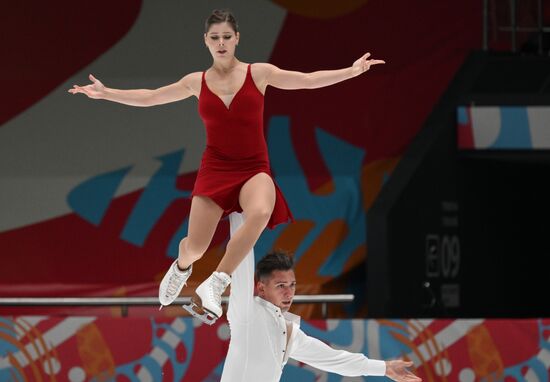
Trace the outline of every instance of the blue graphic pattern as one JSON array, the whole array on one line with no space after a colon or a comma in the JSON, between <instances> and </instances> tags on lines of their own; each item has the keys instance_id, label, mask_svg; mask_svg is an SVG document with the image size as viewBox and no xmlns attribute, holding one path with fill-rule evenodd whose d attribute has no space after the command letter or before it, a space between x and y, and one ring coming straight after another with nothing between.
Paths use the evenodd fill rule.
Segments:
<instances>
[{"instance_id":1,"label":"blue graphic pattern","mask_svg":"<svg viewBox=\"0 0 550 382\"><path fill-rule=\"evenodd\" d=\"M198 345L195 340L196 329L191 318L177 318L170 324L157 322L151 318L151 351L137 359L126 364L117 366L112 380L118 380L118 376L124 376L128 381L138 382L138 372L142 367L155 380L163 380L163 370L164 364L172 370L174 381L184 380L190 367L193 350ZM327 320L327 329L320 329L307 321L302 321L302 330L307 334L317 338L335 348L350 348L354 352L360 352L368 356L369 344L380 348L380 359L395 359L411 353L412 349L391 334L399 334L408 338L408 320L391 320L391 325L380 325L375 335L378 343L372 344L373 338L369 337L368 329L370 320ZM535 349L531 357L520 363L506 368L500 380L512 378L517 381L527 381L524 374L527 369L541 382L548 382L548 370L545 363L543 350L550 350L550 343L547 337L550 326L543 324L543 320L539 318L538 323L539 350ZM7 318L0 317L0 333L4 338L0 342L0 382L22 381L29 376L21 375L16 368L5 364L5 357L9 354L17 354L22 344L19 340L13 321ZM349 380L345 377L299 366L295 362L291 362L285 367L281 381L317 381L319 377L329 382ZM205 381L218 381L223 368L223 361L211 370ZM186 350L186 358L179 362L175 349L180 350L183 346ZM373 381L389 381L381 377L363 377L356 380ZM156 347L167 356L160 360L152 355ZM170 334L170 338L159 336L159 329L163 329ZM19 345L11 344L6 338L12 338ZM100 376L90 381L103 380ZM36 366L41 367L41 363L37 361Z\"/></svg>"},{"instance_id":2,"label":"blue graphic pattern","mask_svg":"<svg viewBox=\"0 0 550 382\"><path fill-rule=\"evenodd\" d=\"M123 168L123 169L111 172L94 177L86 181L75 188L68 194L68 205L84 219L89 222L95 225L100 224L113 198L118 187L131 168Z\"/></svg>"},{"instance_id":3,"label":"blue graphic pattern","mask_svg":"<svg viewBox=\"0 0 550 382\"><path fill-rule=\"evenodd\" d=\"M303 239L294 254L297 261L319 237L328 224L338 219L346 222L349 232L319 270L319 274L325 276L335 276L341 273L344 265L355 249L366 241L366 215L362 205L361 176L361 165L366 152L319 129L316 130L316 138L324 160L330 172L334 185L334 192L329 195L314 195L309 189L305 177L295 153L290 148L292 147L288 117L273 117L269 123L268 141L272 168L277 182L285 196L296 220L305 219L314 221L314 227ZM271 231L265 230L256 246L256 256L260 257L271 249L280 233L281 228Z\"/></svg>"},{"instance_id":4,"label":"blue graphic pattern","mask_svg":"<svg viewBox=\"0 0 550 382\"><path fill-rule=\"evenodd\" d=\"M491 147L491 148L514 149L532 149L531 135L529 128L529 124L526 107L500 107L501 119L501 129L499 135Z\"/></svg>"},{"instance_id":5,"label":"blue graphic pattern","mask_svg":"<svg viewBox=\"0 0 550 382\"><path fill-rule=\"evenodd\" d=\"M464 106L459 106L457 109L457 120L459 125L465 125L469 123L469 118L467 112L467 108Z\"/></svg>"},{"instance_id":6,"label":"blue graphic pattern","mask_svg":"<svg viewBox=\"0 0 550 382\"><path fill-rule=\"evenodd\" d=\"M544 133L539 133L538 142L534 142L535 138L532 132L545 128L544 126L532 125L529 120L529 111L530 107L520 106L501 106L497 108L500 115L500 126L491 126L490 129L498 128L498 134L493 142L486 142L482 144L475 142L474 145L476 149L505 149L532 150L536 144L540 148L548 146L542 137ZM473 130L474 135L484 136L486 134L483 130L489 128L484 125L489 122L492 114L484 115L495 107L478 106L459 106L457 109L457 122L459 127L468 125L472 123L471 127ZM475 111L478 118L470 122L468 112L469 110Z\"/></svg>"},{"instance_id":7,"label":"blue graphic pattern","mask_svg":"<svg viewBox=\"0 0 550 382\"><path fill-rule=\"evenodd\" d=\"M182 150L158 158L162 164L160 168L153 176L140 197L130 216L122 234L122 239L139 246L142 246L152 229L170 205L176 199L189 197L191 191L182 191L176 188L176 182L179 167L183 159L184 151Z\"/></svg>"},{"instance_id":8,"label":"blue graphic pattern","mask_svg":"<svg viewBox=\"0 0 550 382\"><path fill-rule=\"evenodd\" d=\"M11 381L14 379L17 381L24 380L24 376L19 373L16 368L11 367L9 368L0 368L0 382L6 382ZM17 337L13 321L0 317L0 332L4 337L13 338L17 338ZM9 354L13 354L18 352L18 347L5 340L0 339L0 357L4 357Z\"/></svg>"},{"instance_id":9,"label":"blue graphic pattern","mask_svg":"<svg viewBox=\"0 0 550 382\"><path fill-rule=\"evenodd\" d=\"M519 382L529 382L522 373L522 370L527 367L534 373L539 382L549 382L549 371L541 359L539 359L537 353L533 357L520 364L505 369L504 372L503 381L507 376L512 377ZM538 327L539 345L541 350L550 351L550 338L546 339L543 334L546 333L550 330L550 326L544 325L541 319L538 320Z\"/></svg>"},{"instance_id":10,"label":"blue graphic pattern","mask_svg":"<svg viewBox=\"0 0 550 382\"><path fill-rule=\"evenodd\" d=\"M192 318L178 318L179 324L183 325L187 329L180 333L176 332L171 325L157 323L151 319L152 331L152 348L158 347L168 356L167 363L170 364L173 371L173 381L180 381L185 375L192 359L191 354L194 344L194 331ZM146 369L151 376L156 380L163 380L162 366L154 359L149 355L145 355L140 359L130 363L117 367L116 372L116 376L123 375L133 382L138 382L136 371L136 367L139 366ZM159 327L171 333L183 343L183 347L187 350L187 357L182 363L177 360L176 350L157 335Z\"/></svg>"}]
</instances>

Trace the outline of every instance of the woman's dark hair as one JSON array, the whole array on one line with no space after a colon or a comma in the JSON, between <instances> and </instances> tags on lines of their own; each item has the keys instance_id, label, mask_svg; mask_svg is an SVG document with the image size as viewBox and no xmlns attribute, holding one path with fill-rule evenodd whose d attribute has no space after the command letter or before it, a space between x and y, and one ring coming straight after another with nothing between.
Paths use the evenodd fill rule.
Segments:
<instances>
[{"instance_id":1,"label":"woman's dark hair","mask_svg":"<svg viewBox=\"0 0 550 382\"><path fill-rule=\"evenodd\" d=\"M238 24L232 12L226 9L221 10L217 9L212 11L211 15L208 17L205 23L205 33L207 33L212 25L221 23L226 22L230 24L235 33L239 32L238 31Z\"/></svg>"},{"instance_id":2,"label":"woman's dark hair","mask_svg":"<svg viewBox=\"0 0 550 382\"><path fill-rule=\"evenodd\" d=\"M256 276L257 280L264 280L270 277L272 272L277 270L284 271L293 269L294 261L292 255L284 251L278 250L270 253L265 256L257 263L256 268Z\"/></svg>"}]
</instances>

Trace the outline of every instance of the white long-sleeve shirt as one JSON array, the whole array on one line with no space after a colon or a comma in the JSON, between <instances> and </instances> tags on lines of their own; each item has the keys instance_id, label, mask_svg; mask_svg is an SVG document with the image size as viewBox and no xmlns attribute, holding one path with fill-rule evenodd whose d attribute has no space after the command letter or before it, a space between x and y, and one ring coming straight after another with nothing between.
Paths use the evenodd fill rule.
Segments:
<instances>
[{"instance_id":1,"label":"white long-sleeve shirt","mask_svg":"<svg viewBox=\"0 0 550 382\"><path fill-rule=\"evenodd\" d=\"M385 375L385 361L370 360L363 354L334 349L317 339L306 335L300 328L300 318L290 313L283 313L278 307L259 297L254 297L254 273L255 263L253 251L251 251L232 275L232 279L227 316L231 333L229 348L222 375L221 382L278 382L289 357L325 371L347 376ZM230 217L231 235L243 224L242 214L232 213ZM293 328L287 343L287 327Z\"/></svg>"}]
</instances>

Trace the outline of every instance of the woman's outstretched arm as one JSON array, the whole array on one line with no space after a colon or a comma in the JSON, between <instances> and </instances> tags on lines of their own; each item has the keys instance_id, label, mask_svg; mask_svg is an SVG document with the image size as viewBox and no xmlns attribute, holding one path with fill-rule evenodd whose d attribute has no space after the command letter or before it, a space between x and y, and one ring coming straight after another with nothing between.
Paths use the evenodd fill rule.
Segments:
<instances>
[{"instance_id":1,"label":"woman's outstretched arm","mask_svg":"<svg viewBox=\"0 0 550 382\"><path fill-rule=\"evenodd\" d=\"M177 82L157 89L140 89L124 90L108 88L100 81L90 74L89 78L92 83L85 86L74 85L68 92L72 94L82 93L93 99L102 99L133 106L145 107L164 104L185 99L193 95L197 96L200 89L201 72L196 72L187 75Z\"/></svg>"},{"instance_id":2,"label":"woman's outstretched arm","mask_svg":"<svg viewBox=\"0 0 550 382\"><path fill-rule=\"evenodd\" d=\"M353 65L347 68L336 70L325 70L309 73L305 73L294 71L283 70L271 64L258 64L257 72L259 72L258 79L263 82L259 86L264 90L266 86L270 85L277 88L290 90L301 89L313 89L328 86L357 76L369 70L371 66L386 63L382 60L369 59L371 53L367 53L354 62Z\"/></svg>"}]
</instances>

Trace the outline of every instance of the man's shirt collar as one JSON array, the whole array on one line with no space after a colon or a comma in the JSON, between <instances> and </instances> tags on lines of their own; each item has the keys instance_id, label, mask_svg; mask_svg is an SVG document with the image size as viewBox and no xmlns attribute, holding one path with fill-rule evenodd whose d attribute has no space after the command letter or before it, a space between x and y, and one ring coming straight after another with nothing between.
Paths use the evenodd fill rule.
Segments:
<instances>
[{"instance_id":1,"label":"man's shirt collar","mask_svg":"<svg viewBox=\"0 0 550 382\"><path fill-rule=\"evenodd\" d=\"M274 313L272 314L281 314L282 311L279 307L264 299L256 295L255 299L258 303L268 310L269 311ZM301 317L292 313L288 312L287 312L282 313L282 314L286 321L288 321L300 326L301 318Z\"/></svg>"}]
</instances>

